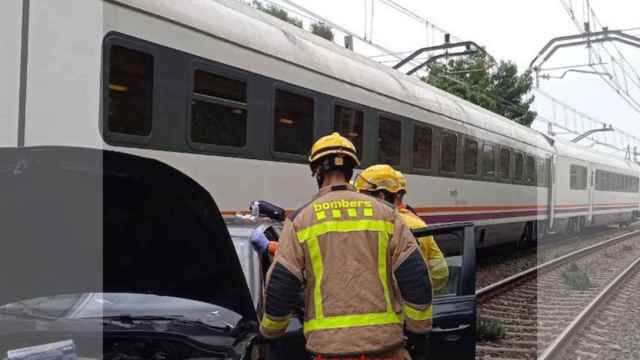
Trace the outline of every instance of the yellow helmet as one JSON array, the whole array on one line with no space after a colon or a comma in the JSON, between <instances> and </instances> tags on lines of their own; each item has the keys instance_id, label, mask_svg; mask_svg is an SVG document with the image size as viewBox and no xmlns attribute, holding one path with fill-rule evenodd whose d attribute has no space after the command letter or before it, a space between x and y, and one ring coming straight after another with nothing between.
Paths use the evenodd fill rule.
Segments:
<instances>
[{"instance_id":1,"label":"yellow helmet","mask_svg":"<svg viewBox=\"0 0 640 360\"><path fill-rule=\"evenodd\" d=\"M389 165L380 164L371 166L366 169L357 176L354 182L354 185L358 191L365 191L370 192L384 190L394 194L400 191L401 187L395 170Z\"/></svg>"},{"instance_id":2,"label":"yellow helmet","mask_svg":"<svg viewBox=\"0 0 640 360\"><path fill-rule=\"evenodd\" d=\"M407 185L407 181L405 176L402 173L402 172L396 170L396 175L398 180L399 186L399 191L404 191L406 192Z\"/></svg>"},{"instance_id":3,"label":"yellow helmet","mask_svg":"<svg viewBox=\"0 0 640 360\"><path fill-rule=\"evenodd\" d=\"M354 161L354 166L358 166L360 163L358 159L356 149L352 142L335 131L333 134L322 137L313 144L309 158L310 163L314 163L323 158L330 155L334 155L336 157L334 165L342 166L343 157L348 157Z\"/></svg>"}]
</instances>

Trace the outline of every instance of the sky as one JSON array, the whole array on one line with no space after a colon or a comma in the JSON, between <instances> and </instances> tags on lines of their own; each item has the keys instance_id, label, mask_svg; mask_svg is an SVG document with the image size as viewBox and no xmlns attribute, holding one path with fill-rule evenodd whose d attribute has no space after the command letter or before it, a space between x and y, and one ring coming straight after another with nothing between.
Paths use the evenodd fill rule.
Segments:
<instances>
[{"instance_id":1,"label":"sky","mask_svg":"<svg viewBox=\"0 0 640 360\"><path fill-rule=\"evenodd\" d=\"M514 61L520 70L524 70L542 47L553 37L577 34L577 29L559 0L394 0L400 4L451 33L455 40L471 40L485 47L495 58ZM427 45L442 44L443 38L442 33L431 29L386 5L380 0L292 0L304 7L360 36L366 35L375 43L396 52L408 52ZM539 80L540 89L592 118L605 122L640 138L640 111L632 108L597 75L570 73L562 79ZM640 1L636 0L589 0L601 23L611 29L640 28ZM589 129L589 123L558 106L554 109L550 100L539 93L534 108L544 117L568 122L580 128ZM589 53L587 48L561 49L544 65L550 68L589 63ZM617 43L617 47L640 75L640 49ZM572 5L577 20L581 23L586 19L583 14L584 0L564 0ZM370 1L374 1L373 29L365 29L365 2L370 12ZM381 53L362 42L356 42L356 51L370 57ZM640 76L636 80L637 85L627 82L629 92L640 104ZM610 142L621 143L627 141L611 133L599 134ZM618 57L616 48L608 43L607 48ZM611 62L605 51L599 50L604 57L603 62ZM338 32L336 42L341 43L342 34ZM640 37L640 29L629 32ZM379 61L394 58L373 57ZM556 71L554 75L561 75L564 71ZM599 60L593 55L595 63Z\"/></svg>"}]
</instances>

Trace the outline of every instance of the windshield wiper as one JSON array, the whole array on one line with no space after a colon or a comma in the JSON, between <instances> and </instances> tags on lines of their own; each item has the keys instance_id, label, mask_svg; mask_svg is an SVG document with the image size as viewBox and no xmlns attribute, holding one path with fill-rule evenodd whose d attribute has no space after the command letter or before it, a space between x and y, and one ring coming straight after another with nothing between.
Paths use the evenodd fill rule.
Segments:
<instances>
[{"instance_id":1,"label":"windshield wiper","mask_svg":"<svg viewBox=\"0 0 640 360\"><path fill-rule=\"evenodd\" d=\"M144 322L167 321L173 324L202 328L212 331L226 333L232 332L234 328L231 325L219 326L212 325L197 319L190 319L180 315L174 315L162 316L152 315L136 316L124 314L123 315L119 315L99 317L96 319L101 319L106 321L127 324L133 324L137 322Z\"/></svg>"}]
</instances>

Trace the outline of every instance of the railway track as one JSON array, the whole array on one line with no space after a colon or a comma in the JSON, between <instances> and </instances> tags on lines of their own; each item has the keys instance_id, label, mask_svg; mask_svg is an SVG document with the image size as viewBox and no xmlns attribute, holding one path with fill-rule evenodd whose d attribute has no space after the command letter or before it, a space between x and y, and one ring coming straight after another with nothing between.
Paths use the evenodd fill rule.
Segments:
<instances>
[{"instance_id":1,"label":"railway track","mask_svg":"<svg viewBox=\"0 0 640 360\"><path fill-rule=\"evenodd\" d=\"M554 342L544 351L539 360L625 359L634 360L640 358L640 339L636 328L640 322L640 300L637 296L640 292L640 257L630 265L612 282L580 313Z\"/></svg>"},{"instance_id":2,"label":"railway track","mask_svg":"<svg viewBox=\"0 0 640 360\"><path fill-rule=\"evenodd\" d=\"M569 238L565 239L561 236L557 238L548 238L544 241L530 248L522 249L504 248L505 253L498 252L494 254L478 254L476 289L480 289L528 269L534 267L540 263L552 260L559 257L617 236L622 235L634 230L640 229L640 223L636 223L629 229L624 230L619 228L600 228L590 232Z\"/></svg>"},{"instance_id":3,"label":"railway track","mask_svg":"<svg viewBox=\"0 0 640 360\"><path fill-rule=\"evenodd\" d=\"M504 359L536 359L563 334L567 326L588 306L591 301L634 261L640 257L640 230L635 230L570 253L507 278L477 291L479 315L485 319L492 319L502 323L505 333L504 338L498 341L478 341L476 360ZM569 287L564 278L569 270L586 275L591 285L578 290Z\"/></svg>"}]
</instances>

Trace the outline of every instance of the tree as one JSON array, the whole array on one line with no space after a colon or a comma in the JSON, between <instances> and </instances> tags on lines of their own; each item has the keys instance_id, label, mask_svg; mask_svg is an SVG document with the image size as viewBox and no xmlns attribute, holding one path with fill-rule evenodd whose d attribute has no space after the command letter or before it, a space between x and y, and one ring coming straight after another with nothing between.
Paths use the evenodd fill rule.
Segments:
<instances>
[{"instance_id":1,"label":"tree","mask_svg":"<svg viewBox=\"0 0 640 360\"><path fill-rule=\"evenodd\" d=\"M332 42L334 38L334 34L330 26L322 22L316 22L311 25L311 31L312 33Z\"/></svg>"},{"instance_id":2,"label":"tree","mask_svg":"<svg viewBox=\"0 0 640 360\"><path fill-rule=\"evenodd\" d=\"M266 6L259 1L254 0L253 4L257 9L273 16L289 23L302 29L303 25L302 20L295 17L290 16L287 11L283 9L272 4Z\"/></svg>"},{"instance_id":3,"label":"tree","mask_svg":"<svg viewBox=\"0 0 640 360\"><path fill-rule=\"evenodd\" d=\"M533 85L533 78L529 70L519 75L517 65L510 61L501 61L494 68L490 67L486 54L477 54L472 56L448 61L446 64L437 64L432 66L429 75L422 79L430 84L526 126L530 126L537 116L536 112L529 109L536 96L530 95Z\"/></svg>"}]
</instances>

